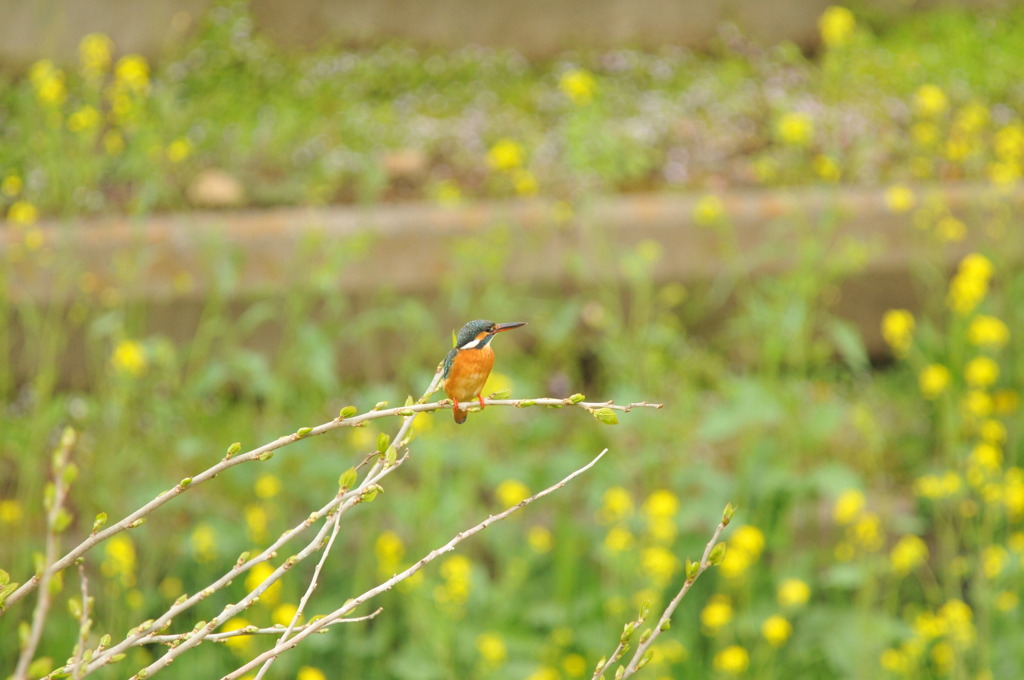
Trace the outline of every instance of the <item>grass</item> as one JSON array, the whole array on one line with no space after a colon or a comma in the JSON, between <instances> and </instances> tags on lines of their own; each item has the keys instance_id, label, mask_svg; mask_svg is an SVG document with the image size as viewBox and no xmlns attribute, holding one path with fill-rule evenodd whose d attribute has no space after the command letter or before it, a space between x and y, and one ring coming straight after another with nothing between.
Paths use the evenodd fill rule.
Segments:
<instances>
[{"instance_id":1,"label":"grass","mask_svg":"<svg viewBox=\"0 0 1024 680\"><path fill-rule=\"evenodd\" d=\"M494 387L522 395L663 400L664 411L628 413L612 428L574 410L490 409L458 427L444 414L418 418L412 461L343 530L313 610L370 587L473 522L560 478L607 446L612 452L590 474L509 522L495 526L381 600L382 616L323 636L283 658L275 672L307 680L344 675L406 679L477 677L547 679L585 677L644 601L661 603L680 584L683 558L697 557L727 500L738 506L725 563L698 583L660 643L648 677L984 678L1013 676L1019 663L1024 557L1024 484L1020 397L1024 384L1024 278L1018 266L1020 216L1010 207L962 221L898 184L888 197L917 239L915 270L924 308L879 319L894 358L872 368L859 337L833 315L834 289L862 266L865 253L829 238L829 225L793 224L779 239L798 254L791 270L753 279L731 252L732 229L710 192L695 216L724 254L722 279L707 288L651 280L652 264L672 254L650 240L627 252L599 252L564 292L501 283L510 228L482 230L446 271L435 299L400 299L383 289L369 301L348 300L333 289L331 274L359 255L342 244L302 256L305 279L280 296L242 301L240 315L228 314L234 294L233 255L213 247L206 263L215 285L193 337L179 344L148 329L146 305L123 294L132 278L84 290L78 263L58 260L77 291L70 307L1 306L0 347L9 354L16 326L29 342L32 379L18 384L3 367L0 445L0 566L22 581L42 544L46 458L67 423L81 432L68 538L84 536L98 511L118 518L221 456L233 440L251 447L335 416L344 404L398 403L423 388L449 345L451 319L529 320L528 328L498 339ZM215 11L200 37L147 73L137 61L90 87L87 73L65 72L65 98L52 107L54 71L6 86L1 165L10 177L6 215L25 242L6 258L60 257L33 246L34 220L42 216L177 208L191 174L214 163L239 176L257 202L277 203L417 197L448 201L522 193L531 186L575 204L602 190L830 181L904 182L927 165L930 178L978 178L1001 187L1024 152L1011 142L1021 94L1011 79L1020 15L1009 11L999 22L950 11L924 13L897 27L866 20L812 60L785 46L756 52L572 55L547 66L488 51L426 56L401 47L330 55L278 55L247 31L243 6ZM376 447L378 429L364 428L302 441L266 462L233 469L86 558L97 605L95 635L121 633L207 583L238 557L308 515L312 501L334 494L338 475ZM79 586L67 573L40 653L42 673L63 662L77 633L63 612ZM225 673L266 642L200 648L175 663L175 675ZM112 107L115 93L128 101L78 145L67 123L88 95ZM244 614L260 625L284 616L302 593L296 576ZM424 150L429 161L416 180L389 177L381 153L408 148ZM13 667L26 601L0 619L0 667ZM88 393L59 390L58 357L79 354L92 385ZM987 234L982 248L950 277L941 264L966 232ZM100 677L122 677L160 651L141 648ZM254 352L253 343L270 331L282 333L276 354ZM959 54L927 48L942 36L965 44ZM617 270L619 279L594 283L587 267ZM356 349L369 380L350 379ZM878 132L847 137L838 120ZM201 605L196 618L211 619L224 603ZM7 266L0 269L0 289L18 285ZM686 176L662 172L666 164L698 158L684 163ZM835 88L836 72L847 74L858 87ZM985 141L956 158L962 139ZM69 327L83 329L81 346L71 346Z\"/></svg>"}]
</instances>

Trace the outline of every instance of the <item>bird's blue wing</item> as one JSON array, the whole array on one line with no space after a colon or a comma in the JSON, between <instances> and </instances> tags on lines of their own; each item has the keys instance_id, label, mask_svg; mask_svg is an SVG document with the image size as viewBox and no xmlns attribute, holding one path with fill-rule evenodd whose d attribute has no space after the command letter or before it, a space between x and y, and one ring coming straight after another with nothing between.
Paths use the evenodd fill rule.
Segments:
<instances>
[{"instance_id":1,"label":"bird's blue wing","mask_svg":"<svg viewBox=\"0 0 1024 680\"><path fill-rule=\"evenodd\" d=\"M442 378L447 379L454 361L454 359L459 350L457 347L453 347L447 354L443 363L443 371Z\"/></svg>"}]
</instances>

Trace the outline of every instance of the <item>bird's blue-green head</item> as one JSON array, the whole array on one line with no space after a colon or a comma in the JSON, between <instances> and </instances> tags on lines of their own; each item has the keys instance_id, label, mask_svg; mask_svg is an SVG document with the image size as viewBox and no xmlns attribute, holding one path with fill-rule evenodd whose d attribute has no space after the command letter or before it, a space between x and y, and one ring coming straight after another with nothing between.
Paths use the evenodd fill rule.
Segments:
<instances>
[{"instance_id":1,"label":"bird's blue-green head","mask_svg":"<svg viewBox=\"0 0 1024 680\"><path fill-rule=\"evenodd\" d=\"M486 346L497 333L524 326L526 322L495 323L489 320L473 320L464 325L457 335L456 342L456 349L478 349Z\"/></svg>"}]
</instances>

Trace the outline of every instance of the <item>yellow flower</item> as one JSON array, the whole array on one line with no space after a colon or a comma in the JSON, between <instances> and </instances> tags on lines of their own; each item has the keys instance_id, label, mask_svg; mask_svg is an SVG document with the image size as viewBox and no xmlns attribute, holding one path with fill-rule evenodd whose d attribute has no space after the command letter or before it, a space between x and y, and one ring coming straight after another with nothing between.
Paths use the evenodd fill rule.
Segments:
<instances>
[{"instance_id":1,"label":"yellow flower","mask_svg":"<svg viewBox=\"0 0 1024 680\"><path fill-rule=\"evenodd\" d=\"M480 655L489 666L500 666L507 660L507 649L502 637L494 633L482 633L476 637L476 647Z\"/></svg>"},{"instance_id":2,"label":"yellow flower","mask_svg":"<svg viewBox=\"0 0 1024 680\"><path fill-rule=\"evenodd\" d=\"M146 371L148 363L145 351L139 342L127 340L122 340L115 348L111 358L111 363L116 372L136 376L140 375Z\"/></svg>"},{"instance_id":3,"label":"yellow flower","mask_svg":"<svg viewBox=\"0 0 1024 680\"><path fill-rule=\"evenodd\" d=\"M405 553L405 546L400 537L394 531L384 531L377 538L375 542L375 551L378 567L378 575L382 578L388 578L398 571L398 567Z\"/></svg>"},{"instance_id":4,"label":"yellow flower","mask_svg":"<svg viewBox=\"0 0 1024 680\"><path fill-rule=\"evenodd\" d=\"M781 582L777 589L777 601L783 607L788 608L801 607L809 601L811 594L811 590L808 584L803 580L796 578L790 578Z\"/></svg>"},{"instance_id":5,"label":"yellow flower","mask_svg":"<svg viewBox=\"0 0 1024 680\"><path fill-rule=\"evenodd\" d=\"M974 135L987 125L990 119L990 113L987 106L980 102L975 101L969 103L960 109L957 113L954 123L955 128L961 133L969 135Z\"/></svg>"},{"instance_id":6,"label":"yellow flower","mask_svg":"<svg viewBox=\"0 0 1024 680\"><path fill-rule=\"evenodd\" d=\"M553 537L551 531L546 527L539 525L532 525L527 533L527 541L532 550L540 555L549 552L553 546Z\"/></svg>"},{"instance_id":7,"label":"yellow flower","mask_svg":"<svg viewBox=\"0 0 1024 680\"><path fill-rule=\"evenodd\" d=\"M527 676L526 680L560 680L560 675L557 669L547 666L542 666L537 668L534 672Z\"/></svg>"},{"instance_id":8,"label":"yellow flower","mask_svg":"<svg viewBox=\"0 0 1024 680\"><path fill-rule=\"evenodd\" d=\"M472 566L470 560L465 556L456 554L449 557L442 562L439 570L442 577L446 582L437 594L440 600L452 602L459 604L463 603L468 599L471 585L471 574Z\"/></svg>"},{"instance_id":9,"label":"yellow flower","mask_svg":"<svg viewBox=\"0 0 1024 680\"><path fill-rule=\"evenodd\" d=\"M724 558L719 567L720 572L727 578L732 579L737 579L743 576L757 558L744 551L732 548L727 550Z\"/></svg>"},{"instance_id":10,"label":"yellow flower","mask_svg":"<svg viewBox=\"0 0 1024 680\"><path fill-rule=\"evenodd\" d=\"M613 552L621 552L631 549L634 543L634 538L631 532L625 528L616 526L611 528L605 538L604 545Z\"/></svg>"},{"instance_id":11,"label":"yellow flower","mask_svg":"<svg viewBox=\"0 0 1024 680\"><path fill-rule=\"evenodd\" d=\"M706 194L699 199L696 204L693 211L693 218L698 224L706 226L715 224L721 220L725 213L724 205L722 201L717 195L711 194Z\"/></svg>"},{"instance_id":12,"label":"yellow flower","mask_svg":"<svg viewBox=\"0 0 1024 680\"><path fill-rule=\"evenodd\" d=\"M179 163L186 160L191 153L191 143L186 139L180 138L171 142L166 149L166 156L169 161L173 163Z\"/></svg>"},{"instance_id":13,"label":"yellow flower","mask_svg":"<svg viewBox=\"0 0 1024 680\"><path fill-rule=\"evenodd\" d=\"M254 642L251 635L239 635L226 638L225 643L229 647L243 654ZM222 632L230 632L245 629L251 625L249 621L241 617L235 617L225 622L221 629Z\"/></svg>"},{"instance_id":14,"label":"yellow flower","mask_svg":"<svg viewBox=\"0 0 1024 680\"><path fill-rule=\"evenodd\" d=\"M708 635L715 635L722 628L730 623L733 617L733 609L728 595L717 594L712 596L700 613L700 619L703 627Z\"/></svg>"},{"instance_id":15,"label":"yellow flower","mask_svg":"<svg viewBox=\"0 0 1024 680\"><path fill-rule=\"evenodd\" d=\"M20 194L23 188L23 181L17 174L10 174L5 176L0 186L0 193L2 193L6 196L12 198Z\"/></svg>"},{"instance_id":16,"label":"yellow flower","mask_svg":"<svg viewBox=\"0 0 1024 680\"><path fill-rule=\"evenodd\" d=\"M298 606L292 603L285 602L278 605L274 608L271 617L271 621L275 624L286 626L290 625L298 610Z\"/></svg>"},{"instance_id":17,"label":"yellow flower","mask_svg":"<svg viewBox=\"0 0 1024 680\"><path fill-rule=\"evenodd\" d=\"M79 57L82 74L88 79L96 79L106 72L110 65L113 46L111 39L104 34L92 33L83 37L79 45Z\"/></svg>"},{"instance_id":18,"label":"yellow flower","mask_svg":"<svg viewBox=\"0 0 1024 680\"><path fill-rule=\"evenodd\" d=\"M588 664L585 658L579 654L573 653L565 656L562 661L562 667L568 677L577 677L582 676L588 671Z\"/></svg>"},{"instance_id":19,"label":"yellow flower","mask_svg":"<svg viewBox=\"0 0 1024 680\"><path fill-rule=\"evenodd\" d=\"M1009 559L1009 554L1005 547L998 545L991 545L985 547L982 552L981 557L982 572L986 579L993 580L1002 573Z\"/></svg>"},{"instance_id":20,"label":"yellow flower","mask_svg":"<svg viewBox=\"0 0 1024 680\"><path fill-rule=\"evenodd\" d=\"M779 615L773 615L763 622L761 628L762 635L772 647L780 647L786 643L792 634L792 626L787 619Z\"/></svg>"},{"instance_id":21,"label":"yellow flower","mask_svg":"<svg viewBox=\"0 0 1024 680\"><path fill-rule=\"evenodd\" d=\"M975 638L975 630L973 624L973 613L970 607L958 599L954 599L947 602L940 608L938 613L944 620L954 642L963 645L971 644Z\"/></svg>"},{"instance_id":22,"label":"yellow flower","mask_svg":"<svg viewBox=\"0 0 1024 680\"><path fill-rule=\"evenodd\" d=\"M608 523L620 521L632 515L634 508L632 497L628 490L620 486L614 486L605 491L602 498L602 506L599 513L599 517L603 522Z\"/></svg>"},{"instance_id":23,"label":"yellow flower","mask_svg":"<svg viewBox=\"0 0 1024 680\"><path fill-rule=\"evenodd\" d=\"M280 478L270 473L266 473L258 477L254 485L254 491L256 496L261 499L269 499L274 497L280 492L281 486Z\"/></svg>"},{"instance_id":24,"label":"yellow flower","mask_svg":"<svg viewBox=\"0 0 1024 680\"><path fill-rule=\"evenodd\" d=\"M972 345L996 348L1004 347L1009 339L1009 331L1005 323L996 317L984 315L979 315L971 321L967 331L968 340Z\"/></svg>"},{"instance_id":25,"label":"yellow flower","mask_svg":"<svg viewBox=\"0 0 1024 680\"><path fill-rule=\"evenodd\" d=\"M100 122L100 114L94 107L86 105L70 115L67 120L67 126L70 131L75 132L87 132L97 127Z\"/></svg>"},{"instance_id":26,"label":"yellow flower","mask_svg":"<svg viewBox=\"0 0 1024 680\"><path fill-rule=\"evenodd\" d=\"M881 521L877 514L871 513L864 513L852 527L853 533L853 538L857 544L869 551L877 551L884 545L884 536L881 529Z\"/></svg>"},{"instance_id":27,"label":"yellow flower","mask_svg":"<svg viewBox=\"0 0 1024 680\"><path fill-rule=\"evenodd\" d=\"M520 168L512 170L512 180L515 193L520 196L535 196L538 192L538 183L535 176L530 171Z\"/></svg>"},{"instance_id":28,"label":"yellow flower","mask_svg":"<svg viewBox=\"0 0 1024 680\"><path fill-rule=\"evenodd\" d=\"M649 495L645 501L643 507L643 512L650 518L673 518L678 513L679 505L679 501L676 495L667 490L658 490Z\"/></svg>"},{"instance_id":29,"label":"yellow flower","mask_svg":"<svg viewBox=\"0 0 1024 680\"><path fill-rule=\"evenodd\" d=\"M274 573L275 569L272 565L266 562L260 562L253 566L246 577L244 583L245 588L251 592L261 586ZM259 597L262 604L272 606L280 602L282 583L279 577Z\"/></svg>"},{"instance_id":30,"label":"yellow flower","mask_svg":"<svg viewBox=\"0 0 1024 680\"><path fill-rule=\"evenodd\" d=\"M980 424L978 429L979 435L983 441L993 444L998 445L1005 443L1007 436L1006 426L1000 421L993 419L987 419Z\"/></svg>"},{"instance_id":31,"label":"yellow flower","mask_svg":"<svg viewBox=\"0 0 1024 680\"><path fill-rule=\"evenodd\" d=\"M1014 591L1002 591L996 595L994 602L995 607L998 611L1006 613L1013 612L1018 608L1019 602L1019 597Z\"/></svg>"},{"instance_id":32,"label":"yellow flower","mask_svg":"<svg viewBox=\"0 0 1024 680\"><path fill-rule=\"evenodd\" d=\"M942 89L935 85L930 84L926 84L919 87L914 95L914 108L918 115L925 117L937 117L946 112L949 106L948 98Z\"/></svg>"},{"instance_id":33,"label":"yellow flower","mask_svg":"<svg viewBox=\"0 0 1024 680\"><path fill-rule=\"evenodd\" d=\"M718 652L713 659L713 665L716 670L727 673L737 675L744 673L749 666L749 655L746 649L738 645L732 645Z\"/></svg>"},{"instance_id":34,"label":"yellow flower","mask_svg":"<svg viewBox=\"0 0 1024 680\"><path fill-rule=\"evenodd\" d=\"M1006 186L1014 184L1021 178L1024 173L1019 162L1001 161L989 163L986 169L987 174L992 183L1001 186Z\"/></svg>"},{"instance_id":35,"label":"yellow flower","mask_svg":"<svg viewBox=\"0 0 1024 680\"><path fill-rule=\"evenodd\" d=\"M135 583L135 574L137 558L134 544L130 538L123 533L114 536L106 542L104 550L105 557L101 567L103 574L108 578L118 578L123 586L132 587Z\"/></svg>"},{"instance_id":36,"label":"yellow flower","mask_svg":"<svg viewBox=\"0 0 1024 680\"><path fill-rule=\"evenodd\" d=\"M840 494L835 503L833 509L833 516L837 524L845 526L854 522L861 514L865 506L865 498L863 493L857 489L847 489Z\"/></svg>"},{"instance_id":37,"label":"yellow flower","mask_svg":"<svg viewBox=\"0 0 1024 680\"><path fill-rule=\"evenodd\" d=\"M643 570L657 587L665 587L675 574L679 567L679 560L674 554L665 548L657 546L644 549L641 554L641 564Z\"/></svg>"},{"instance_id":38,"label":"yellow flower","mask_svg":"<svg viewBox=\"0 0 1024 680\"><path fill-rule=\"evenodd\" d=\"M923 369L918 377L919 387L924 397L931 400L936 399L944 393L950 384L951 376L949 369L945 366L940 364L930 364Z\"/></svg>"},{"instance_id":39,"label":"yellow flower","mask_svg":"<svg viewBox=\"0 0 1024 680\"><path fill-rule=\"evenodd\" d=\"M148 90L149 82L149 65L145 58L140 55L127 55L116 62L115 77L117 84L128 90L138 93L144 93Z\"/></svg>"},{"instance_id":40,"label":"yellow flower","mask_svg":"<svg viewBox=\"0 0 1024 680\"><path fill-rule=\"evenodd\" d=\"M16 524L22 518L22 509L20 501L13 499L0 500L0 524Z\"/></svg>"},{"instance_id":41,"label":"yellow flower","mask_svg":"<svg viewBox=\"0 0 1024 680\"><path fill-rule=\"evenodd\" d=\"M1000 415L1007 415L1015 412L1020 407L1020 396L1015 390L1009 389L1002 389L994 392L992 396L993 400L993 412Z\"/></svg>"},{"instance_id":42,"label":"yellow flower","mask_svg":"<svg viewBox=\"0 0 1024 680\"><path fill-rule=\"evenodd\" d=\"M779 139L785 144L796 146L805 146L809 144L813 135L813 124L809 115L801 112L789 112L780 117L776 126L776 133Z\"/></svg>"},{"instance_id":43,"label":"yellow flower","mask_svg":"<svg viewBox=\"0 0 1024 680\"><path fill-rule=\"evenodd\" d=\"M764 534L756 527L749 525L742 525L734 530L731 540L729 542L729 547L747 553L755 558L759 556L764 548L765 542Z\"/></svg>"},{"instance_id":44,"label":"yellow flower","mask_svg":"<svg viewBox=\"0 0 1024 680\"><path fill-rule=\"evenodd\" d=\"M916 204L916 197L914 193L907 185L897 184L889 187L885 190L884 198L886 205L891 212L896 213L905 213L911 210Z\"/></svg>"},{"instance_id":45,"label":"yellow flower","mask_svg":"<svg viewBox=\"0 0 1024 680\"><path fill-rule=\"evenodd\" d=\"M579 105L587 104L591 101L596 90L596 82L594 78L588 71L580 69L573 69L564 73L560 79L559 86L563 93L567 95L574 104Z\"/></svg>"},{"instance_id":46,"label":"yellow flower","mask_svg":"<svg viewBox=\"0 0 1024 680\"><path fill-rule=\"evenodd\" d=\"M852 12L845 7L833 5L825 10L819 20L819 28L822 41L827 48L837 48L848 43L853 34L856 27L856 21Z\"/></svg>"},{"instance_id":47,"label":"yellow flower","mask_svg":"<svg viewBox=\"0 0 1024 680\"><path fill-rule=\"evenodd\" d=\"M15 225L29 226L35 223L38 219L38 211L34 205L24 200L13 202L8 210L7 219Z\"/></svg>"},{"instance_id":48,"label":"yellow flower","mask_svg":"<svg viewBox=\"0 0 1024 680\"><path fill-rule=\"evenodd\" d=\"M996 157L1004 161L1016 161L1024 156L1024 124L1018 121L1000 128L994 135L993 146Z\"/></svg>"},{"instance_id":49,"label":"yellow flower","mask_svg":"<svg viewBox=\"0 0 1024 680\"><path fill-rule=\"evenodd\" d=\"M901 576L908 574L926 561L929 553L928 548L924 541L916 535L908 534L899 539L890 552L890 562L895 573Z\"/></svg>"},{"instance_id":50,"label":"yellow flower","mask_svg":"<svg viewBox=\"0 0 1024 680\"><path fill-rule=\"evenodd\" d=\"M972 386L982 388L988 387L995 383L999 376L999 365L992 359L988 357L982 356L973 359L967 363L964 373L967 383Z\"/></svg>"},{"instance_id":51,"label":"yellow flower","mask_svg":"<svg viewBox=\"0 0 1024 680\"><path fill-rule=\"evenodd\" d=\"M37 62L30 68L29 77L35 91L37 99L44 105L58 107L64 102L67 96L65 85L65 75L63 71L55 66L52 61L44 59Z\"/></svg>"},{"instance_id":52,"label":"yellow flower","mask_svg":"<svg viewBox=\"0 0 1024 680\"><path fill-rule=\"evenodd\" d=\"M815 173L823 179L829 182L837 182L841 177L841 169L836 160L829 156L823 155L817 155L813 160L812 165Z\"/></svg>"},{"instance_id":53,"label":"yellow flower","mask_svg":"<svg viewBox=\"0 0 1024 680\"><path fill-rule=\"evenodd\" d=\"M301 666L297 673L296 680L327 680L327 676L321 669L311 666Z\"/></svg>"},{"instance_id":54,"label":"yellow flower","mask_svg":"<svg viewBox=\"0 0 1024 680\"><path fill-rule=\"evenodd\" d=\"M905 309L890 309L883 315L882 324L882 335L887 344L892 348L895 355L901 357L906 356L909 351L912 341L915 328L915 321L913 315Z\"/></svg>"},{"instance_id":55,"label":"yellow flower","mask_svg":"<svg viewBox=\"0 0 1024 680\"><path fill-rule=\"evenodd\" d=\"M262 542L265 537L268 518L266 509L261 505L254 503L246 504L244 511L245 523L248 530L248 534L251 540L257 543Z\"/></svg>"},{"instance_id":56,"label":"yellow flower","mask_svg":"<svg viewBox=\"0 0 1024 680\"><path fill-rule=\"evenodd\" d=\"M191 535L191 541L192 550L198 562L210 562L218 555L218 546L216 534L212 526L203 523L196 526Z\"/></svg>"},{"instance_id":57,"label":"yellow flower","mask_svg":"<svg viewBox=\"0 0 1024 680\"><path fill-rule=\"evenodd\" d=\"M965 224L958 219L952 216L947 216L939 220L936 226L936 232L943 241L950 242L958 242L963 241L967 234L967 229Z\"/></svg>"},{"instance_id":58,"label":"yellow flower","mask_svg":"<svg viewBox=\"0 0 1024 680\"><path fill-rule=\"evenodd\" d=\"M487 162L493 169L501 171L508 171L519 167L523 165L525 154L523 147L515 141L508 139L501 139L492 146L488 153Z\"/></svg>"},{"instance_id":59,"label":"yellow flower","mask_svg":"<svg viewBox=\"0 0 1024 680\"><path fill-rule=\"evenodd\" d=\"M523 483L517 480L510 479L504 481L499 484L496 490L496 494L501 504L506 507L510 507L516 505L531 495L528 487Z\"/></svg>"},{"instance_id":60,"label":"yellow flower","mask_svg":"<svg viewBox=\"0 0 1024 680\"><path fill-rule=\"evenodd\" d=\"M911 136L917 144L927 147L933 146L938 141L940 133L938 126L931 122L927 121L917 121L910 128Z\"/></svg>"}]
</instances>

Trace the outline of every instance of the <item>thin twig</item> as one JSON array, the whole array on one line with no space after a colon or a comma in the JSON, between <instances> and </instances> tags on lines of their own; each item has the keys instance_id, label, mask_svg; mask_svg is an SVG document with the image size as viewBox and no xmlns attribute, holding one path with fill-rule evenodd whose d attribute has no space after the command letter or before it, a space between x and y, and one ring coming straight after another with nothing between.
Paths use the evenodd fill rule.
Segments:
<instances>
[{"instance_id":1,"label":"thin twig","mask_svg":"<svg viewBox=\"0 0 1024 680\"><path fill-rule=\"evenodd\" d=\"M323 627L339 619L358 606L411 576L438 557L453 550L458 544L494 523L502 520L531 503L556 491L591 468L608 452L606 448L587 464L571 473L560 481L498 514L490 516L474 526L457 534L448 542L424 556L410 567L360 595L347 601L344 605L324 617L308 625L293 637L276 645L225 676L220 680L235 680L269 659L297 646L302 640Z\"/></svg>"},{"instance_id":2,"label":"thin twig","mask_svg":"<svg viewBox=\"0 0 1024 680\"><path fill-rule=\"evenodd\" d=\"M91 616L91 604L88 592L88 582L84 563L79 563L78 567L80 579L81 607L81 614L79 624L79 638L71 671L71 678L76 679L81 677L84 655L92 625Z\"/></svg>"},{"instance_id":3,"label":"thin twig","mask_svg":"<svg viewBox=\"0 0 1024 680\"><path fill-rule=\"evenodd\" d=\"M232 638L253 635L280 635L286 628L282 623L271 627L261 628L250 626L236 630L214 633L207 636L206 641L221 642ZM148 636L146 644L156 643L161 644L172 644L184 641L190 636L191 632L185 633ZM373 619L383 611L383 606L369 614L356 617L336 619L331 625L361 622ZM294 633L302 630L309 624L296 626L292 629Z\"/></svg>"},{"instance_id":4,"label":"thin twig","mask_svg":"<svg viewBox=\"0 0 1024 680\"><path fill-rule=\"evenodd\" d=\"M49 504L46 520L46 536L43 568L38 576L40 591L33 614L30 631L19 656L13 676L14 680L27 680L29 666L41 639L52 597L49 585L57 571L52 565L59 549L59 533L65 528L57 526L67 494L69 482L65 473L68 469L69 454L76 441L76 432L68 426L64 431L53 457L52 471L54 476L52 496L48 500Z\"/></svg>"}]
</instances>

